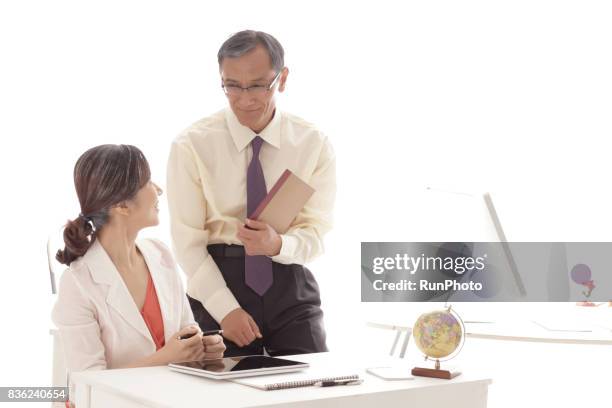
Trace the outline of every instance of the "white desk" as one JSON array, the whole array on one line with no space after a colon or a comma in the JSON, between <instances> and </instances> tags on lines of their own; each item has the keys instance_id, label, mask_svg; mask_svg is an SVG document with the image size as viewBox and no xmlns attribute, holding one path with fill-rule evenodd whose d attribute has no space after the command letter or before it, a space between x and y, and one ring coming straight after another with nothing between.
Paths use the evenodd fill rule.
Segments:
<instances>
[{"instance_id":1,"label":"white desk","mask_svg":"<svg viewBox=\"0 0 612 408\"><path fill-rule=\"evenodd\" d=\"M274 406L311 407L336 407L342 404L347 407L397 406L401 405L439 407L478 408L487 406L488 387L492 380L473 372L464 374L450 381L425 378L401 381L385 381L365 373L365 367L386 364L379 358L369 361L346 358L331 353L292 356L295 360L308 361L313 366L333 366L361 367L347 370L358 374L365 380L363 384L355 386L319 387L310 387L273 391L263 391L230 382L213 380L173 372L165 367L155 367L73 373L72 378L75 385L75 401L78 408L122 407L129 408L142 408L146 407L167 408L212 406L233 407L270 407ZM407 371L413 365L405 361Z\"/></svg>"},{"instance_id":2,"label":"white desk","mask_svg":"<svg viewBox=\"0 0 612 408\"><path fill-rule=\"evenodd\" d=\"M588 332L573 331L549 330L541 326L549 323L544 320L539 321L521 320L513 321L489 323L466 323L466 331L468 337L487 339L551 343L576 344L612 345L612 333L609 329L593 324L588 327L592 330Z\"/></svg>"},{"instance_id":3,"label":"white desk","mask_svg":"<svg viewBox=\"0 0 612 408\"><path fill-rule=\"evenodd\" d=\"M544 407L611 406L609 393L612 364L612 347L609 336L605 332L577 333L549 332L528 321L516 324L467 324L468 335L463 349L455 359L449 363L460 367L465 374L474 370L489 373L493 379L493 384L489 390L489 405L494 408L511 408L519 406ZM405 359L414 363L419 361L421 354L410 340ZM385 326L400 328L407 327L379 321L373 327L381 328ZM372 330L371 336L385 334L379 330ZM387 337L386 349L388 353L392 337Z\"/></svg>"},{"instance_id":4,"label":"white desk","mask_svg":"<svg viewBox=\"0 0 612 408\"><path fill-rule=\"evenodd\" d=\"M467 337L485 339L533 342L575 344L612 345L612 331L606 327L596 324L586 325L592 330L588 332L570 331L548 330L537 323L547 325L546 320L534 321L523 319L516 319L490 323L486 322L475 323L465 322ZM368 326L376 328L400 331L410 330L412 326L404 324L397 324L391 319L378 319L374 321L367 322Z\"/></svg>"}]
</instances>

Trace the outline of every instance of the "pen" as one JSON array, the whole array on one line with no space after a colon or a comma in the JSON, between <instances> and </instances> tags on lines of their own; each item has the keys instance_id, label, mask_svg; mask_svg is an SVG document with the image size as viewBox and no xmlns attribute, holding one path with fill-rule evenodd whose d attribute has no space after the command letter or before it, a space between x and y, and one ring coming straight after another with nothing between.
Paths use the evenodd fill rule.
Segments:
<instances>
[{"instance_id":1,"label":"pen","mask_svg":"<svg viewBox=\"0 0 612 408\"><path fill-rule=\"evenodd\" d=\"M219 334L220 336L223 332L223 330L207 330L209 331L204 331L202 332L202 336L209 336ZM197 332L193 332L193 333L186 334L179 337L180 341L181 340L187 339L194 336Z\"/></svg>"},{"instance_id":2,"label":"pen","mask_svg":"<svg viewBox=\"0 0 612 408\"><path fill-rule=\"evenodd\" d=\"M223 330L221 329L217 330L213 330L203 331L202 334L204 336L219 335L223 334Z\"/></svg>"},{"instance_id":3,"label":"pen","mask_svg":"<svg viewBox=\"0 0 612 408\"><path fill-rule=\"evenodd\" d=\"M348 379L344 380L331 380L319 381L312 385L320 387L325 387L341 385L358 385L362 383L363 383L363 379Z\"/></svg>"}]
</instances>

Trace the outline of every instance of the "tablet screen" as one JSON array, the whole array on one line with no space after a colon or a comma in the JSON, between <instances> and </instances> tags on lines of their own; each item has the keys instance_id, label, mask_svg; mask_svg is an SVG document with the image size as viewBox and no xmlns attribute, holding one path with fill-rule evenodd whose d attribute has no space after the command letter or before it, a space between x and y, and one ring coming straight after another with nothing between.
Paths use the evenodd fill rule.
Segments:
<instances>
[{"instance_id":1,"label":"tablet screen","mask_svg":"<svg viewBox=\"0 0 612 408\"><path fill-rule=\"evenodd\" d=\"M265 356L248 356L228 357L220 359L205 360L171 364L176 367L181 367L193 369L197 369L217 373L238 372L257 369L268 368L290 367L304 364L305 363L295 361Z\"/></svg>"}]
</instances>

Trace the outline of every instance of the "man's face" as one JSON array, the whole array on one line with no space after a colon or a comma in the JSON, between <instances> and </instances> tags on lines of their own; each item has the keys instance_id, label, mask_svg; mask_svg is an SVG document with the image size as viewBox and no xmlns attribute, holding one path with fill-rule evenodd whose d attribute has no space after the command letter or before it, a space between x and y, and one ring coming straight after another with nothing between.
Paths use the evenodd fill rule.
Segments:
<instances>
[{"instance_id":1,"label":"man's face","mask_svg":"<svg viewBox=\"0 0 612 408\"><path fill-rule=\"evenodd\" d=\"M222 82L226 87L236 86L244 88L251 87L268 87L278 73L273 70L270 62L270 58L265 48L259 45L245 55L235 58L224 58L220 68ZM284 91L288 70L284 68L274 86L268 91L254 91L240 91L235 95L228 95L229 104L241 124L258 133L265 128L272 118L275 108L275 92L277 88L280 92Z\"/></svg>"}]
</instances>

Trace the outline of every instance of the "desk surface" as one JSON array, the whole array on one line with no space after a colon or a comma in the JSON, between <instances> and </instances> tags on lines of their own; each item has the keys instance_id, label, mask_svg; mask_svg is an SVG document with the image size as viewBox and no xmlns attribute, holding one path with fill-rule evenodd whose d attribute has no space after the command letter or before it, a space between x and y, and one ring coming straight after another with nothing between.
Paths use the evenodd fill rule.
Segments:
<instances>
[{"instance_id":1,"label":"desk surface","mask_svg":"<svg viewBox=\"0 0 612 408\"><path fill-rule=\"evenodd\" d=\"M479 330L479 335L469 335L457 358L448 363L460 367L464 373L474 370L489 373L493 376L493 383L489 389L489 405L495 408L508 408L520 406L547 407L609 406L612 363L612 345L593 342L564 342L562 338L566 333L558 335L556 340L534 337L530 340L516 341L520 338L508 336L509 332L498 331L503 325ZM371 329L370 335L384 338L387 353L391 345L394 334L391 330ZM405 359L414 363L422 359L421 354L411 339L408 346ZM526 334L538 328L523 327L519 324L507 329L527 340ZM485 330L491 330L490 337L486 338ZM569 334L574 340L582 335ZM525 321L525 326L531 326Z\"/></svg>"},{"instance_id":2,"label":"desk surface","mask_svg":"<svg viewBox=\"0 0 612 408\"><path fill-rule=\"evenodd\" d=\"M368 363L363 359L347 358L329 353L312 354L288 357L308 362L313 366L346 366L347 374L358 374L365 380L363 384L355 386L319 387L309 387L272 391L264 391L226 381L213 380L174 372L165 367L154 367L73 373L72 378L77 387L87 386L130 399L136 406L153 407L181 407L200 406L209 401L224 407L267 406L294 404L309 406L307 402L318 401L317 406L327 406L333 400L336 404L345 397L361 398L362 403L372 396L414 391L414 398L427 400L431 395L444 396L448 402L452 402L453 395L458 391L472 398L480 398L479 402L464 406L486 406L487 387L492 381L486 377L479 376L474 373L464 374L450 381L418 377L412 380L392 381L385 381L364 372L367 367L386 365L390 361L380 357L373 359ZM400 362L406 365L407 373L413 365L406 362ZM356 400L351 400L349 405L355 406ZM443 387L447 391L443 393L438 392ZM398 364L398 360L393 360L394 365Z\"/></svg>"},{"instance_id":3,"label":"desk surface","mask_svg":"<svg viewBox=\"0 0 612 408\"><path fill-rule=\"evenodd\" d=\"M511 321L488 323L466 323L466 330L468 337L488 339L510 340L519 341L553 343L576 344L589 344L612 345L612 331L604 327L593 324L588 326L590 330L585 332L579 331L581 327L579 325L577 331L572 331L572 325L565 326L556 324L546 320L523 320L519 321ZM554 329L545 328L550 327Z\"/></svg>"},{"instance_id":4,"label":"desk surface","mask_svg":"<svg viewBox=\"0 0 612 408\"><path fill-rule=\"evenodd\" d=\"M538 316L533 319L507 319L491 322L475 322L465 321L467 337L500 340L571 344L577 344L612 345L612 331L608 328L612 323L606 326L604 322L580 322L570 318L565 324L557 318L551 320L545 317ZM394 330L404 330L412 328L411 324L401 323L396 318L391 317L369 321L368 325L372 327ZM587 328L591 331L572 331L572 328L580 329ZM558 330L566 327L568 330ZM555 329L550 330L545 327Z\"/></svg>"}]
</instances>

